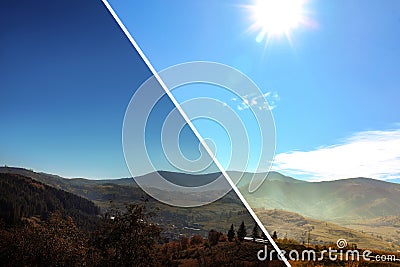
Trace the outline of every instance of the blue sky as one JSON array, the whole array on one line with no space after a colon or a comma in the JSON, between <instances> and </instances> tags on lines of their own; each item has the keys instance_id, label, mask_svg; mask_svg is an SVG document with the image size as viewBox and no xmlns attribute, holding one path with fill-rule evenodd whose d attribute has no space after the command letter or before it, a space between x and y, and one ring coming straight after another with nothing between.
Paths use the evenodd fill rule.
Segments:
<instances>
[{"instance_id":1,"label":"blue sky","mask_svg":"<svg viewBox=\"0 0 400 267\"><path fill-rule=\"evenodd\" d=\"M400 3L396 1L358 1L332 0L322 1L310 0L305 3L308 17L313 21L312 27L299 27L292 31L290 43L285 37L271 38L268 44L256 42L257 32L248 31L253 22L252 17L245 5L252 5L255 1L178 1L173 4L163 1L148 1L141 5L131 1L110 0L111 5L149 59L156 70L187 61L198 60L207 60L219 62L236 67L254 80L262 91L276 93L274 113L277 136L277 169L304 179L325 179L340 178L329 171L319 170L300 164L301 157L306 157L314 165L322 165L318 158L319 150L329 147L338 149L330 150L325 163L345 170L337 173L342 177L367 176L382 179L398 177L400 169L395 166L399 160L398 144L400 84L400 31ZM351 155L350 160L367 154L372 156L349 165L341 166L349 160L349 154L337 153L344 146L356 144L361 135L364 146ZM371 164L387 167L385 171L367 171L374 168ZM375 157L377 151L385 151L385 157ZM296 151L304 153L297 157ZM365 168L357 169L360 164Z\"/></svg>"},{"instance_id":2,"label":"blue sky","mask_svg":"<svg viewBox=\"0 0 400 267\"><path fill-rule=\"evenodd\" d=\"M251 5L253 1L176 1L172 3L159 0L140 3L136 1L109 1L112 6L157 71L175 64L195 60L207 60L219 62L235 67L253 79L263 92L271 94L274 105L273 113L276 125L277 149L277 169L307 179L331 179L333 174L325 169L326 164L342 167L343 160L348 162L342 151L360 143L364 146L351 159L363 154L372 155L346 167L338 178L357 175L385 179L398 176L399 140L400 61L400 2L395 0L375 1L311 0L306 3L309 16L316 24L312 27L300 27L292 31L290 43L285 37L271 39L268 44L256 42L257 33L248 30L253 22L248 10L242 5ZM119 177L128 175L121 148L121 129L124 111L134 91L150 74L103 5L97 1L33 4L28 1L23 5L11 4L0 10L1 25L0 76L1 98L0 164L28 167L67 176L102 177ZM317 169L303 162L304 158L316 165L325 167ZM319 160L321 149L325 156L323 165ZM379 161L373 172L365 171ZM381 157L376 151L385 151Z\"/></svg>"},{"instance_id":3,"label":"blue sky","mask_svg":"<svg viewBox=\"0 0 400 267\"><path fill-rule=\"evenodd\" d=\"M1 27L0 42L0 100L0 165L19 166L71 177L87 177L91 178L112 177L125 177L129 175L124 160L121 143L121 129L125 110L135 89L150 76L150 72L101 2L97 1L42 1L38 2L26 1L9 1L0 5L0 23Z\"/></svg>"},{"instance_id":4,"label":"blue sky","mask_svg":"<svg viewBox=\"0 0 400 267\"><path fill-rule=\"evenodd\" d=\"M338 139L357 131L390 127L399 120L398 100L400 96L399 84L400 32L396 30L400 25L400 3L396 1L370 2L336 1L310 1L309 6L318 25L317 29L302 29L294 33L292 47L285 39L275 40L267 48L262 44L255 42L255 34L246 32L252 22L246 11L238 6L244 2L222 1L179 1L173 5L164 1L146 1L146 4L139 5L132 1L109 1L156 69L160 70L175 64L193 60L208 60L220 62L236 67L252 78L263 91L277 91L280 97L279 106L274 112L279 139L278 153L296 149L310 149L323 144L329 144Z\"/></svg>"}]
</instances>

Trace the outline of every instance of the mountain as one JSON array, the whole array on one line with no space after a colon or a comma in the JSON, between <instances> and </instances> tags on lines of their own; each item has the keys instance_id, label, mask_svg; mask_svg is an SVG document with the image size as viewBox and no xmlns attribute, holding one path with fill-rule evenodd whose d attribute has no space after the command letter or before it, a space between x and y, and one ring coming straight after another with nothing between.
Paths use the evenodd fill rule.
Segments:
<instances>
[{"instance_id":1,"label":"mountain","mask_svg":"<svg viewBox=\"0 0 400 267\"><path fill-rule=\"evenodd\" d=\"M23 218L38 217L42 219L47 219L50 214L56 211L60 212L65 216L71 216L77 225L81 227L89 228L93 227L97 217L100 213L99 208L95 206L92 202L84 198L65 191L50 186L28 177L17 174L4 173L0 173L0 217L7 224L11 225L19 223Z\"/></svg>"},{"instance_id":2,"label":"mountain","mask_svg":"<svg viewBox=\"0 0 400 267\"><path fill-rule=\"evenodd\" d=\"M187 186L191 187L204 185L209 183L213 181L221 175L220 173L214 173L197 175L180 173L165 171L159 171L158 173L164 178L173 183L183 186ZM144 179L151 179L152 174L151 173L144 176Z\"/></svg>"},{"instance_id":3,"label":"mountain","mask_svg":"<svg viewBox=\"0 0 400 267\"><path fill-rule=\"evenodd\" d=\"M286 212L290 212L309 221L305 225L312 225L320 230L313 232L316 236L313 242L335 242L338 236L346 237L360 244L379 244L379 248L387 248L388 244L400 244L400 185L366 178L356 178L325 182L306 182L275 172L270 172L261 187L254 193L248 193L248 183L253 174L245 172L244 177L238 184L239 189L270 231L278 230L281 234L286 231L289 237L301 241L300 234L304 234L304 227L298 224L302 219L291 220ZM232 222L237 226L243 220L249 228L254 222L244 206L234 192L230 192L222 198L211 204L196 208L177 208L156 201L150 197L139 187L132 178L109 180L65 179L58 176L51 175L13 168L0 168L0 172L22 173L38 180L89 199L106 211L111 205L123 207L125 203L136 203L142 199L147 199L150 206L158 209L157 223L167 232L178 237L181 233L207 235L209 230L226 231ZM190 175L167 172L160 172L174 182L184 184L192 183L187 178L209 181L214 176ZM154 172L141 177L145 179L154 179ZM275 220L264 214L270 211L274 211ZM229 172L230 176L237 177L241 173ZM263 178L266 173L258 173L256 178Z\"/></svg>"},{"instance_id":4,"label":"mountain","mask_svg":"<svg viewBox=\"0 0 400 267\"><path fill-rule=\"evenodd\" d=\"M367 178L355 178L321 182L306 182L275 172L270 172L261 187L254 193L248 193L248 183L254 174L244 172L243 178L237 186L253 208L277 209L295 212L311 218L328 221L341 222L348 220L372 218L384 216L400 216L400 184L391 183ZM0 167L0 173L13 173L27 176L60 189L65 190L89 199L102 206L109 201L125 202L136 201L141 198L150 198L137 185L133 178L127 178L111 180L91 180L79 178L73 179L65 179L58 176L35 172L18 168L10 168ZM195 180L199 183L206 183L214 179L220 174L196 175L168 172L159 172L163 176L175 183L188 186L192 185ZM235 195L230 193L220 201L238 201ZM139 178L150 180L155 178L154 172ZM240 173L236 172L229 172L230 176L236 179ZM255 174L259 178L268 175L264 173Z\"/></svg>"},{"instance_id":5,"label":"mountain","mask_svg":"<svg viewBox=\"0 0 400 267\"><path fill-rule=\"evenodd\" d=\"M322 182L306 182L300 183L287 181L277 181L267 180L255 193L249 193L246 185L242 185L240 190L250 205L257 210L276 210L290 211L313 220L327 223L327 228L329 224L337 225L328 231L320 231L320 240L334 239L340 235L361 245L376 244L377 239L373 242L368 241L370 237L378 237L381 241L380 248L394 250L400 248L400 184L391 183L367 178L351 178L341 180ZM261 221L267 226L271 223L264 216L259 216ZM280 224L276 224L271 227L279 227L287 222L283 219ZM296 231L284 230L293 236ZM364 237L354 234L354 231L361 232ZM346 231L340 230L340 226L351 230ZM302 231L300 227L296 227L297 230ZM316 225L324 226L320 222Z\"/></svg>"},{"instance_id":6,"label":"mountain","mask_svg":"<svg viewBox=\"0 0 400 267\"><path fill-rule=\"evenodd\" d=\"M279 209L296 212L309 217L321 220L337 222L342 222L345 220L359 220L376 217L392 215L396 216L400 216L400 185L367 178L352 178L340 180L323 182L310 182L296 183L285 181L276 181L268 180L255 192L251 194L246 192L246 190L242 190L248 199L252 206L269 209Z\"/></svg>"},{"instance_id":7,"label":"mountain","mask_svg":"<svg viewBox=\"0 0 400 267\"><path fill-rule=\"evenodd\" d=\"M278 181L282 182L297 183L307 183L305 182L306 181L298 180L289 176L286 176L278 172L272 171L267 174L267 181Z\"/></svg>"},{"instance_id":8,"label":"mountain","mask_svg":"<svg viewBox=\"0 0 400 267\"><path fill-rule=\"evenodd\" d=\"M8 173L19 174L27 176L57 188L62 189L80 196L87 198L91 200L104 209L109 206L109 202L112 201L120 207L123 207L124 203L131 203L143 198L153 200L136 184L135 180L131 178L92 180L80 178L75 178L67 179L59 176L43 173L39 173L21 168L5 167L0 167L0 173ZM208 183L212 181L221 174L217 173L197 175L161 171L158 173L171 182L184 186L194 186ZM137 178L146 180L148 184L152 184L156 185L156 173L150 173ZM189 194L179 194L180 199L187 198L189 202L193 196ZM228 195L226 201L233 201ZM237 198L236 203L242 203ZM201 198L202 194L197 197ZM168 197L175 196L173 194Z\"/></svg>"},{"instance_id":9,"label":"mountain","mask_svg":"<svg viewBox=\"0 0 400 267\"><path fill-rule=\"evenodd\" d=\"M58 176L35 172L20 168L4 167L0 167L0 173L24 174L34 179L55 187L75 194L91 200L105 212L111 207L124 208L126 204L138 203L146 199L149 209L156 209L157 216L155 220L163 229L167 236L171 238L180 238L182 232L189 235L199 234L207 237L209 229L213 229L224 232L233 223L238 225L244 220L249 227L249 232L254 223L252 218L234 192L229 193L218 201L202 207L196 208L184 208L174 207L157 201L148 195L139 187L132 178L127 178L107 180L92 180L79 178L67 179ZM147 174L146 177L150 178L155 174ZM179 179L183 179L184 175L177 175ZM167 173L172 177L173 173Z\"/></svg>"},{"instance_id":10,"label":"mountain","mask_svg":"<svg viewBox=\"0 0 400 267\"><path fill-rule=\"evenodd\" d=\"M110 201L118 200L118 202L127 203L137 200L145 196L144 192L138 187L132 178L127 178L107 180L108 179L100 180L92 180L80 178L73 178L69 179L60 177L60 176L32 171L21 168L7 167L0 167L0 173L16 174L26 176L58 189L64 190L88 199L94 202L101 207L108 205Z\"/></svg>"}]
</instances>

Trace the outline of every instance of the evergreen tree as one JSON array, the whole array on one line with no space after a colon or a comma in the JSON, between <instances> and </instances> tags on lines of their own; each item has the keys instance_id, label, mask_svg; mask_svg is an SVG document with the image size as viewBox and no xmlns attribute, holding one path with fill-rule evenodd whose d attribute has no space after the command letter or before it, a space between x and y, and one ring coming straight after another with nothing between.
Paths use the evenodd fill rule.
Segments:
<instances>
[{"instance_id":1,"label":"evergreen tree","mask_svg":"<svg viewBox=\"0 0 400 267\"><path fill-rule=\"evenodd\" d=\"M228 240L231 242L234 238L235 237L235 233L233 224L232 224L229 231L228 232L227 237L228 235Z\"/></svg>"},{"instance_id":2,"label":"evergreen tree","mask_svg":"<svg viewBox=\"0 0 400 267\"><path fill-rule=\"evenodd\" d=\"M268 240L268 239L264 232L262 232L262 236L261 236L263 240Z\"/></svg>"},{"instance_id":3,"label":"evergreen tree","mask_svg":"<svg viewBox=\"0 0 400 267\"><path fill-rule=\"evenodd\" d=\"M243 241L247 234L246 228L243 220L237 232L237 236L240 241Z\"/></svg>"},{"instance_id":4,"label":"evergreen tree","mask_svg":"<svg viewBox=\"0 0 400 267\"><path fill-rule=\"evenodd\" d=\"M276 240L278 237L277 238L277 233L278 232L274 231L272 237L272 239Z\"/></svg>"},{"instance_id":5,"label":"evergreen tree","mask_svg":"<svg viewBox=\"0 0 400 267\"><path fill-rule=\"evenodd\" d=\"M255 224L252 231L252 236L254 242L255 240L255 239L259 237L258 228L258 226L256 222Z\"/></svg>"}]
</instances>

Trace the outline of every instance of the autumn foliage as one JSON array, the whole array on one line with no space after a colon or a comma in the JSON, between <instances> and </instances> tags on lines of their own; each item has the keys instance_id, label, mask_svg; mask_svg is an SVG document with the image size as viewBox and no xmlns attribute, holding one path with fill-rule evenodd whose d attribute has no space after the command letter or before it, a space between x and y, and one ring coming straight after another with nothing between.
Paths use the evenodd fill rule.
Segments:
<instances>
[{"instance_id":1,"label":"autumn foliage","mask_svg":"<svg viewBox=\"0 0 400 267\"><path fill-rule=\"evenodd\" d=\"M0 261L3 266L121 266L150 266L155 264L154 253L161 229L148 221L149 216L143 205L130 205L125 212L116 211L113 216L108 215L101 219L95 232L89 232L76 226L71 217L64 217L58 212L52 214L46 222L33 218L26 220L20 225L13 227L7 227L3 222L0 232Z\"/></svg>"}]
</instances>

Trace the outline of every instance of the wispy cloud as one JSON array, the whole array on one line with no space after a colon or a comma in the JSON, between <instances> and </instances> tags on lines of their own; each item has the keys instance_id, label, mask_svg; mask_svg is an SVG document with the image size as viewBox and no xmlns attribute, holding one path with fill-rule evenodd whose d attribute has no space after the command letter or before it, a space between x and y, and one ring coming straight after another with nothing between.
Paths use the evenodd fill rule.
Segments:
<instances>
[{"instance_id":1,"label":"wispy cloud","mask_svg":"<svg viewBox=\"0 0 400 267\"><path fill-rule=\"evenodd\" d=\"M326 147L322 147L309 151L294 151L276 155L273 169L290 175L306 177L310 180L331 180L355 177L365 177L383 180L400 178L400 129L384 131L369 131L359 132L347 138L338 144Z\"/></svg>"},{"instance_id":2,"label":"wispy cloud","mask_svg":"<svg viewBox=\"0 0 400 267\"><path fill-rule=\"evenodd\" d=\"M240 102L237 106L238 111L239 110L243 110L247 109L251 107L257 108L261 110L264 109L269 109L271 110L277 107L277 101L279 101L279 95L275 92L268 92L261 95L252 94L248 95L242 96L242 98L232 98L232 101L236 102Z\"/></svg>"}]
</instances>

